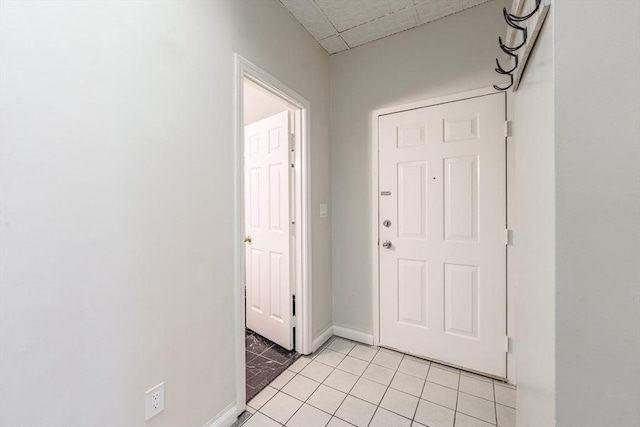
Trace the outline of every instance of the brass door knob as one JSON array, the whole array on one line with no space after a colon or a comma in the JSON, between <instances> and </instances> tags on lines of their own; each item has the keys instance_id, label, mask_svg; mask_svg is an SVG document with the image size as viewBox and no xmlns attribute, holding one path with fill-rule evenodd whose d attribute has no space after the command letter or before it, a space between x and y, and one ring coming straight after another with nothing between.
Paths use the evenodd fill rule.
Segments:
<instances>
[{"instance_id":1,"label":"brass door knob","mask_svg":"<svg viewBox=\"0 0 640 427\"><path fill-rule=\"evenodd\" d=\"M251 244L252 240L251 236L247 236L246 238L245 236L244 242L247 243Z\"/></svg>"}]
</instances>

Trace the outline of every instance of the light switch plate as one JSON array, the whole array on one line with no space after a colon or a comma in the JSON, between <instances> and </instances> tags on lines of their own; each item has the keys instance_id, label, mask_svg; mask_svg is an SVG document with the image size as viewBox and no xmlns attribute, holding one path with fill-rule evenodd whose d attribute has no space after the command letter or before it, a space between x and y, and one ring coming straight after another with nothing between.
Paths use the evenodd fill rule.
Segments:
<instances>
[{"instance_id":1,"label":"light switch plate","mask_svg":"<svg viewBox=\"0 0 640 427\"><path fill-rule=\"evenodd\" d=\"M328 204L320 204L320 218L328 218Z\"/></svg>"}]
</instances>

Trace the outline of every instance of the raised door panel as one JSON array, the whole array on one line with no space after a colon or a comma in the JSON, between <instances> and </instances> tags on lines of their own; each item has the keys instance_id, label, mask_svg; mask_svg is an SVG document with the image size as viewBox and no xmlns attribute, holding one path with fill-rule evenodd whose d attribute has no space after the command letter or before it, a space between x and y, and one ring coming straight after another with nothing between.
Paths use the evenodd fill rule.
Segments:
<instances>
[{"instance_id":1,"label":"raised door panel","mask_svg":"<svg viewBox=\"0 0 640 427\"><path fill-rule=\"evenodd\" d=\"M471 338L478 338L478 267L465 265L445 264L444 268L445 308L444 312L445 318L445 332Z\"/></svg>"},{"instance_id":2,"label":"raised door panel","mask_svg":"<svg viewBox=\"0 0 640 427\"><path fill-rule=\"evenodd\" d=\"M281 164L269 165L269 214L270 230L275 231L282 231L282 203L283 205L282 194L283 168Z\"/></svg>"},{"instance_id":3,"label":"raised door panel","mask_svg":"<svg viewBox=\"0 0 640 427\"><path fill-rule=\"evenodd\" d=\"M406 162L397 164L398 175L397 180L398 190L398 237L409 239L421 239L423 240L427 238L427 202L428 198L426 181L427 173L427 164L424 160L414 162Z\"/></svg>"},{"instance_id":4,"label":"raised door panel","mask_svg":"<svg viewBox=\"0 0 640 427\"><path fill-rule=\"evenodd\" d=\"M444 159L444 232L444 238L448 241L478 241L478 156L473 156Z\"/></svg>"},{"instance_id":5,"label":"raised door panel","mask_svg":"<svg viewBox=\"0 0 640 427\"><path fill-rule=\"evenodd\" d=\"M247 261L247 271L249 282L251 285L248 290L248 298L251 305L250 306L251 310L257 311L259 313L263 313L261 300L262 288L262 250L252 248L248 251L249 257Z\"/></svg>"},{"instance_id":6,"label":"raised door panel","mask_svg":"<svg viewBox=\"0 0 640 427\"><path fill-rule=\"evenodd\" d=\"M283 314L282 311L282 294L285 289L286 284L283 283L283 276L282 272L283 268L283 254L275 252L270 252L270 278L269 282L270 296L270 314L272 318L281 322Z\"/></svg>"},{"instance_id":7,"label":"raised door panel","mask_svg":"<svg viewBox=\"0 0 640 427\"><path fill-rule=\"evenodd\" d=\"M454 142L475 139L479 139L479 114L477 114L448 118L443 120L443 142Z\"/></svg>"},{"instance_id":8,"label":"raised door panel","mask_svg":"<svg viewBox=\"0 0 640 427\"><path fill-rule=\"evenodd\" d=\"M415 326L427 327L427 319L428 271L428 264L424 261L414 260L398 259L398 277L397 281L398 287L398 322L405 323Z\"/></svg>"}]
</instances>

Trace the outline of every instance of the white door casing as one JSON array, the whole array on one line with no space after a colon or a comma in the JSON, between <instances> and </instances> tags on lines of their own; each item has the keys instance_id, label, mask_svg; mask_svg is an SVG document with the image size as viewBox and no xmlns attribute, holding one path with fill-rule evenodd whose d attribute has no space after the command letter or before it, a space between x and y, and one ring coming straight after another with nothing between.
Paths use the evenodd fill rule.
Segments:
<instances>
[{"instance_id":1,"label":"white door casing","mask_svg":"<svg viewBox=\"0 0 640 427\"><path fill-rule=\"evenodd\" d=\"M505 245L506 211L505 107L504 94L495 94L390 114L379 117L379 264L380 344L496 377L506 378L506 249ZM385 241L391 242L391 248L382 247ZM384 225L385 219L390 221L389 228Z\"/></svg>"},{"instance_id":2,"label":"white door casing","mask_svg":"<svg viewBox=\"0 0 640 427\"><path fill-rule=\"evenodd\" d=\"M245 127L245 229L247 237L245 244L246 322L247 327L287 349L293 349L293 341L290 279L291 275L290 198L290 160L289 137L290 132L289 111L284 111L275 115Z\"/></svg>"}]
</instances>

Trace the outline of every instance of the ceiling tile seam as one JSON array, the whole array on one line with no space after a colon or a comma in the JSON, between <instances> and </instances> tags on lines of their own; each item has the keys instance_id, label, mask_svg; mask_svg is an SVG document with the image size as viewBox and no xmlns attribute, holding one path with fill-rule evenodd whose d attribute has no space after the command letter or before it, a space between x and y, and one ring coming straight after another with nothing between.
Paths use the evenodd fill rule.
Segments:
<instances>
[{"instance_id":1,"label":"ceiling tile seam","mask_svg":"<svg viewBox=\"0 0 640 427\"><path fill-rule=\"evenodd\" d=\"M309 31L291 11L288 7L286 7L281 1L280 3L289 14L297 23L314 41L320 48L330 56L331 54L320 44L320 40L316 39ZM321 10L319 11L322 15L336 32L336 33L322 39L325 40L331 37L339 36L335 27ZM315 7L319 9L315 3L315 0L312 0L312 2L315 6Z\"/></svg>"},{"instance_id":2,"label":"ceiling tile seam","mask_svg":"<svg viewBox=\"0 0 640 427\"><path fill-rule=\"evenodd\" d=\"M334 24L331 20L317 3L316 0L311 0L312 5L318 12L322 14L322 15L325 19L331 26L334 29L335 33L334 35L339 35L340 33L337 29ZM323 39L324 40L327 38Z\"/></svg>"},{"instance_id":3,"label":"ceiling tile seam","mask_svg":"<svg viewBox=\"0 0 640 427\"><path fill-rule=\"evenodd\" d=\"M387 35L359 45L358 46L350 47L346 50L351 50L368 44L372 42L384 39L401 33L419 27L425 24L418 23L418 25L410 28L404 29L395 33ZM480 4L476 4L469 7L462 9L455 13L461 12L461 11L470 9L479 5ZM438 20L446 18L454 14L450 14L443 17L437 18ZM345 51L340 51L329 55L331 56ZM486 2L491 0L485 0ZM349 46L348 43L344 42Z\"/></svg>"},{"instance_id":4,"label":"ceiling tile seam","mask_svg":"<svg viewBox=\"0 0 640 427\"><path fill-rule=\"evenodd\" d=\"M307 34L315 41L318 42L318 41L310 32L302 23L299 18L295 16L291 10L283 4L281 3L282 5L289 14L292 18L293 17L297 24L302 27ZM328 38L327 36L325 39Z\"/></svg>"},{"instance_id":5,"label":"ceiling tile seam","mask_svg":"<svg viewBox=\"0 0 640 427\"><path fill-rule=\"evenodd\" d=\"M346 29L342 31L338 31L337 35L340 35L346 32L363 26L371 23L376 22L384 18L391 17L400 13L401 12L403 12L408 9L413 9L410 7L406 7L379 17L362 23Z\"/></svg>"},{"instance_id":6,"label":"ceiling tile seam","mask_svg":"<svg viewBox=\"0 0 640 427\"><path fill-rule=\"evenodd\" d=\"M415 27L421 25L420 19L416 15L418 14L411 7L407 7L369 21L353 27L347 29L334 35L328 37L321 40L326 40L326 39L334 36L338 36L344 42L348 49L352 49L367 43L384 38L389 36ZM386 18L392 17L406 11L408 9L410 9L416 19L415 25L409 28L402 29L391 34L385 35L374 39L367 42L356 45L352 45L346 40L342 36L342 34L354 29L367 25L371 24Z\"/></svg>"},{"instance_id":7,"label":"ceiling tile seam","mask_svg":"<svg viewBox=\"0 0 640 427\"><path fill-rule=\"evenodd\" d=\"M418 27L421 23L420 18L419 18L415 3L412 1L411 3L411 7L410 8L412 12Z\"/></svg>"}]
</instances>

